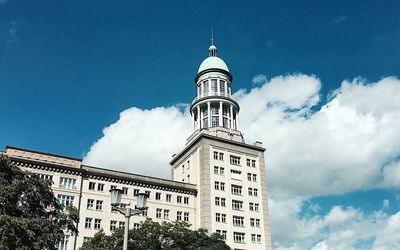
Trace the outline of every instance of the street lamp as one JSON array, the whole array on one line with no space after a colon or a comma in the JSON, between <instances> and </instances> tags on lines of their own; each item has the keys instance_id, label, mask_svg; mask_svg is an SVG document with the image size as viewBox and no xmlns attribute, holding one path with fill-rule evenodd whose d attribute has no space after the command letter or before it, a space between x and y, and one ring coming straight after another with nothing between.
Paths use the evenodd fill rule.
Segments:
<instances>
[{"instance_id":1,"label":"street lamp","mask_svg":"<svg viewBox=\"0 0 400 250\"><path fill-rule=\"evenodd\" d=\"M137 198L137 202L136 209L126 208L120 207L121 203L122 189L120 189L114 188L110 190L111 201L112 211L117 211L125 216L124 240L123 246L123 250L127 250L128 245L128 241L129 221L130 217L134 215L138 215L142 213L147 209L146 205L148 197L146 193L139 193L135 195Z\"/></svg>"}]
</instances>

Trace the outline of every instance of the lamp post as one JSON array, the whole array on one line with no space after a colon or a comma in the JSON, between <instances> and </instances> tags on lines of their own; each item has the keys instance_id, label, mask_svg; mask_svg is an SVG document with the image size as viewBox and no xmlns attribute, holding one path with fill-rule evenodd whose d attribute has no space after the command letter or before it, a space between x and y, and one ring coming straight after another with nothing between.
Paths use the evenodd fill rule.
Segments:
<instances>
[{"instance_id":1,"label":"lamp post","mask_svg":"<svg viewBox=\"0 0 400 250\"><path fill-rule=\"evenodd\" d=\"M137 202L136 209L126 208L120 207L121 203L122 190L120 189L114 188L110 190L111 200L112 211L117 211L125 216L124 240L123 246L123 250L127 250L128 245L128 241L129 221L130 217L134 215L138 215L144 212L147 207L146 208L147 198L148 198L146 193L140 193L136 194L137 200Z\"/></svg>"}]
</instances>

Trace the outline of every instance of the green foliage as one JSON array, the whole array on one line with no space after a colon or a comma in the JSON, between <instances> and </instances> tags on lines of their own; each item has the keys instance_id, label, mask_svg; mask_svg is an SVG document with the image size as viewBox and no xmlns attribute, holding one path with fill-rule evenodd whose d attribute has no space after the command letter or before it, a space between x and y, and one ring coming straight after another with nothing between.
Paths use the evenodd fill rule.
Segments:
<instances>
[{"instance_id":1,"label":"green foliage","mask_svg":"<svg viewBox=\"0 0 400 250\"><path fill-rule=\"evenodd\" d=\"M129 237L128 249L135 249L140 250L155 249L176 250L180 249L213 250L231 249L226 245L223 238L218 234L208 235L206 229L191 230L189 227L190 225L184 222L164 222L162 223L154 222L150 219L143 222L140 229L136 230L129 230ZM118 229L110 236L105 235L102 230L95 234L94 238L84 243L81 250L108 249L122 249L123 241L123 229Z\"/></svg>"},{"instance_id":2,"label":"green foliage","mask_svg":"<svg viewBox=\"0 0 400 250\"><path fill-rule=\"evenodd\" d=\"M62 238L64 234L63 230L65 229L74 233L78 233L76 225L79 219L76 207L64 207L58 204L51 189L51 182L42 180L36 175L12 165L8 157L0 153L0 249L55 249L56 242Z\"/></svg>"}]
</instances>

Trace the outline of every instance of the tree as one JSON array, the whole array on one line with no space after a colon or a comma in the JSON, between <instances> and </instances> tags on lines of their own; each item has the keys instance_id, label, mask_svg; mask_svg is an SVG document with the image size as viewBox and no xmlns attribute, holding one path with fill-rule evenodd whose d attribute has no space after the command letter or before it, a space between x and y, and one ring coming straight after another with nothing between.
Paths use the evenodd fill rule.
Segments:
<instances>
[{"instance_id":1,"label":"tree","mask_svg":"<svg viewBox=\"0 0 400 250\"><path fill-rule=\"evenodd\" d=\"M129 230L129 237L128 249L136 249L140 250L155 249L162 249L169 250L180 249L217 250L230 249L228 245L226 245L221 235L214 233L209 236L206 229L191 230L189 224L184 222L161 222L163 223L154 222L150 219L146 219L138 230ZM119 228L113 232L110 236L105 235L102 230L95 234L93 238L83 244L80 250L109 249L122 249L123 241L123 229Z\"/></svg>"},{"instance_id":2,"label":"tree","mask_svg":"<svg viewBox=\"0 0 400 250\"><path fill-rule=\"evenodd\" d=\"M0 154L0 249L56 249L55 245L64 235L64 230L68 230L73 233L78 234L75 224L79 221L77 209L71 206L65 207L58 203L51 189L51 181L46 181L41 179L35 174L22 170L16 166L12 165L10 160L5 154Z\"/></svg>"}]
</instances>

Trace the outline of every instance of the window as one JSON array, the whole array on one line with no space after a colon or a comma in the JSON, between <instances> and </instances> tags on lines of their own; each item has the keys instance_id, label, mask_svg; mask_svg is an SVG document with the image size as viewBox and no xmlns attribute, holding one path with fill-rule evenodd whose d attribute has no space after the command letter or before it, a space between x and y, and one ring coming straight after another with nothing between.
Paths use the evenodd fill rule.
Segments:
<instances>
[{"instance_id":1,"label":"window","mask_svg":"<svg viewBox=\"0 0 400 250\"><path fill-rule=\"evenodd\" d=\"M251 239L252 243L256 243L256 234L251 234Z\"/></svg>"},{"instance_id":2,"label":"window","mask_svg":"<svg viewBox=\"0 0 400 250\"><path fill-rule=\"evenodd\" d=\"M203 81L203 91L205 94L206 96L208 94L209 90L209 85L207 80L205 81Z\"/></svg>"},{"instance_id":3,"label":"window","mask_svg":"<svg viewBox=\"0 0 400 250\"><path fill-rule=\"evenodd\" d=\"M127 187L123 187L122 189L122 193L123 195L127 195L128 193L128 188Z\"/></svg>"},{"instance_id":4,"label":"window","mask_svg":"<svg viewBox=\"0 0 400 250\"><path fill-rule=\"evenodd\" d=\"M74 197L72 196L58 194L57 199L58 203L66 206L73 205L73 203Z\"/></svg>"},{"instance_id":5,"label":"window","mask_svg":"<svg viewBox=\"0 0 400 250\"><path fill-rule=\"evenodd\" d=\"M241 171L235 170L231 170L231 178L237 180L242 180L241 175Z\"/></svg>"},{"instance_id":6,"label":"window","mask_svg":"<svg viewBox=\"0 0 400 250\"><path fill-rule=\"evenodd\" d=\"M60 177L60 180L59 187L69 189L76 189L75 183L76 185L76 179L68 178L64 177Z\"/></svg>"},{"instance_id":7,"label":"window","mask_svg":"<svg viewBox=\"0 0 400 250\"><path fill-rule=\"evenodd\" d=\"M228 128L228 118L227 117L223 117L223 126L224 128Z\"/></svg>"},{"instance_id":8,"label":"window","mask_svg":"<svg viewBox=\"0 0 400 250\"><path fill-rule=\"evenodd\" d=\"M156 195L156 200L161 200L161 193L157 192Z\"/></svg>"},{"instance_id":9,"label":"window","mask_svg":"<svg viewBox=\"0 0 400 250\"><path fill-rule=\"evenodd\" d=\"M92 222L92 218L86 218L85 221L85 227L86 229L90 229L91 227Z\"/></svg>"},{"instance_id":10,"label":"window","mask_svg":"<svg viewBox=\"0 0 400 250\"><path fill-rule=\"evenodd\" d=\"M151 191L145 191L146 194L148 199L150 199L150 197Z\"/></svg>"},{"instance_id":11,"label":"window","mask_svg":"<svg viewBox=\"0 0 400 250\"><path fill-rule=\"evenodd\" d=\"M221 221L222 223L226 223L226 214L221 214Z\"/></svg>"},{"instance_id":12,"label":"window","mask_svg":"<svg viewBox=\"0 0 400 250\"><path fill-rule=\"evenodd\" d=\"M212 116L211 119L211 127L218 127L219 125L219 120L218 116Z\"/></svg>"},{"instance_id":13,"label":"window","mask_svg":"<svg viewBox=\"0 0 400 250\"><path fill-rule=\"evenodd\" d=\"M137 230L140 229L141 226L140 223L134 223L133 228L133 230Z\"/></svg>"},{"instance_id":14,"label":"window","mask_svg":"<svg viewBox=\"0 0 400 250\"><path fill-rule=\"evenodd\" d=\"M218 166L214 166L214 174L219 175L219 167Z\"/></svg>"},{"instance_id":15,"label":"window","mask_svg":"<svg viewBox=\"0 0 400 250\"><path fill-rule=\"evenodd\" d=\"M177 196L177 203L182 203L182 196Z\"/></svg>"},{"instance_id":16,"label":"window","mask_svg":"<svg viewBox=\"0 0 400 250\"><path fill-rule=\"evenodd\" d=\"M181 211L177 211L177 219L175 220L180 221L182 220L182 212Z\"/></svg>"},{"instance_id":17,"label":"window","mask_svg":"<svg viewBox=\"0 0 400 250\"><path fill-rule=\"evenodd\" d=\"M220 189L221 191L225 191L225 183L221 182L220 185Z\"/></svg>"},{"instance_id":18,"label":"window","mask_svg":"<svg viewBox=\"0 0 400 250\"><path fill-rule=\"evenodd\" d=\"M115 221L111 220L110 223L110 231L114 231L116 228L117 221Z\"/></svg>"},{"instance_id":19,"label":"window","mask_svg":"<svg viewBox=\"0 0 400 250\"><path fill-rule=\"evenodd\" d=\"M253 196L253 188L248 188L248 194L251 196Z\"/></svg>"},{"instance_id":20,"label":"window","mask_svg":"<svg viewBox=\"0 0 400 250\"><path fill-rule=\"evenodd\" d=\"M255 160L251 160L251 163L252 167L256 167L256 161Z\"/></svg>"},{"instance_id":21,"label":"window","mask_svg":"<svg viewBox=\"0 0 400 250\"><path fill-rule=\"evenodd\" d=\"M215 190L219 190L224 191L225 189L225 183L217 181L215 181Z\"/></svg>"},{"instance_id":22,"label":"window","mask_svg":"<svg viewBox=\"0 0 400 250\"><path fill-rule=\"evenodd\" d=\"M87 209L93 209L94 205L94 200L92 199L87 199Z\"/></svg>"},{"instance_id":23,"label":"window","mask_svg":"<svg viewBox=\"0 0 400 250\"><path fill-rule=\"evenodd\" d=\"M224 95L225 93L225 81L220 80L219 82L220 90L220 94Z\"/></svg>"},{"instance_id":24,"label":"window","mask_svg":"<svg viewBox=\"0 0 400 250\"><path fill-rule=\"evenodd\" d=\"M89 182L89 190L95 190L95 182Z\"/></svg>"},{"instance_id":25,"label":"window","mask_svg":"<svg viewBox=\"0 0 400 250\"><path fill-rule=\"evenodd\" d=\"M63 235L65 236L59 241L57 241L56 246L57 250L64 250L68 249L68 245L69 237L71 236L67 235Z\"/></svg>"},{"instance_id":26,"label":"window","mask_svg":"<svg viewBox=\"0 0 400 250\"><path fill-rule=\"evenodd\" d=\"M216 222L221 222L221 214L220 213L216 213L216 217L215 218Z\"/></svg>"},{"instance_id":27,"label":"window","mask_svg":"<svg viewBox=\"0 0 400 250\"><path fill-rule=\"evenodd\" d=\"M234 242L237 243L244 243L245 235L245 233L238 232L234 232L233 234Z\"/></svg>"},{"instance_id":28,"label":"window","mask_svg":"<svg viewBox=\"0 0 400 250\"><path fill-rule=\"evenodd\" d=\"M261 243L261 235L251 234L252 243Z\"/></svg>"},{"instance_id":29,"label":"window","mask_svg":"<svg viewBox=\"0 0 400 250\"><path fill-rule=\"evenodd\" d=\"M98 191L103 191L104 189L104 184L99 183L98 186Z\"/></svg>"},{"instance_id":30,"label":"window","mask_svg":"<svg viewBox=\"0 0 400 250\"><path fill-rule=\"evenodd\" d=\"M134 196L135 196L141 191L139 189L134 189Z\"/></svg>"},{"instance_id":31,"label":"window","mask_svg":"<svg viewBox=\"0 0 400 250\"><path fill-rule=\"evenodd\" d=\"M255 174L253 174L253 181L256 182L257 182L257 175Z\"/></svg>"},{"instance_id":32,"label":"window","mask_svg":"<svg viewBox=\"0 0 400 250\"><path fill-rule=\"evenodd\" d=\"M156 218L161 218L162 209L158 208L156 210Z\"/></svg>"},{"instance_id":33,"label":"window","mask_svg":"<svg viewBox=\"0 0 400 250\"><path fill-rule=\"evenodd\" d=\"M226 199L225 198L221 198L221 206L224 207L226 206Z\"/></svg>"},{"instance_id":34,"label":"window","mask_svg":"<svg viewBox=\"0 0 400 250\"><path fill-rule=\"evenodd\" d=\"M219 174L223 176L224 174L224 169L225 168L221 167L219 168L220 172Z\"/></svg>"},{"instance_id":35,"label":"window","mask_svg":"<svg viewBox=\"0 0 400 250\"><path fill-rule=\"evenodd\" d=\"M92 237L84 237L83 240L84 243L92 239Z\"/></svg>"},{"instance_id":36,"label":"window","mask_svg":"<svg viewBox=\"0 0 400 250\"><path fill-rule=\"evenodd\" d=\"M167 202L171 202L172 198L172 195L170 194L166 194L166 200Z\"/></svg>"},{"instance_id":37,"label":"window","mask_svg":"<svg viewBox=\"0 0 400 250\"><path fill-rule=\"evenodd\" d=\"M257 211L258 213L259 209L259 205L260 204L256 203L254 205L254 211Z\"/></svg>"},{"instance_id":38,"label":"window","mask_svg":"<svg viewBox=\"0 0 400 250\"><path fill-rule=\"evenodd\" d=\"M184 212L184 221L188 222L189 220L189 212Z\"/></svg>"},{"instance_id":39,"label":"window","mask_svg":"<svg viewBox=\"0 0 400 250\"><path fill-rule=\"evenodd\" d=\"M243 201L233 200L232 201L232 209L235 210L243 210Z\"/></svg>"},{"instance_id":40,"label":"window","mask_svg":"<svg viewBox=\"0 0 400 250\"><path fill-rule=\"evenodd\" d=\"M97 200L96 203L96 209L97 211L101 211L102 209L103 201L101 200Z\"/></svg>"},{"instance_id":41,"label":"window","mask_svg":"<svg viewBox=\"0 0 400 250\"><path fill-rule=\"evenodd\" d=\"M216 233L220 234L224 239L226 239L227 231L225 230L216 230Z\"/></svg>"},{"instance_id":42,"label":"window","mask_svg":"<svg viewBox=\"0 0 400 250\"><path fill-rule=\"evenodd\" d=\"M254 211L258 212L259 210L259 204L258 203L254 203L250 202L249 205L249 207L250 211Z\"/></svg>"},{"instance_id":43,"label":"window","mask_svg":"<svg viewBox=\"0 0 400 250\"><path fill-rule=\"evenodd\" d=\"M218 115L219 113L219 106L215 105L212 105L211 108L211 115Z\"/></svg>"},{"instance_id":44,"label":"window","mask_svg":"<svg viewBox=\"0 0 400 250\"><path fill-rule=\"evenodd\" d=\"M255 225L256 227L260 227L260 219L256 219L255 221Z\"/></svg>"},{"instance_id":45,"label":"window","mask_svg":"<svg viewBox=\"0 0 400 250\"><path fill-rule=\"evenodd\" d=\"M189 197L184 197L184 204L189 204Z\"/></svg>"},{"instance_id":46,"label":"window","mask_svg":"<svg viewBox=\"0 0 400 250\"><path fill-rule=\"evenodd\" d=\"M261 243L261 235L257 235L257 243Z\"/></svg>"},{"instance_id":47,"label":"window","mask_svg":"<svg viewBox=\"0 0 400 250\"><path fill-rule=\"evenodd\" d=\"M169 218L169 214L170 210L166 209L164 209L164 219L168 220Z\"/></svg>"},{"instance_id":48,"label":"window","mask_svg":"<svg viewBox=\"0 0 400 250\"><path fill-rule=\"evenodd\" d=\"M214 94L216 94L218 90L217 79L211 79L211 92Z\"/></svg>"},{"instance_id":49,"label":"window","mask_svg":"<svg viewBox=\"0 0 400 250\"><path fill-rule=\"evenodd\" d=\"M215 204L216 206L220 206L220 197L215 197Z\"/></svg>"},{"instance_id":50,"label":"window","mask_svg":"<svg viewBox=\"0 0 400 250\"><path fill-rule=\"evenodd\" d=\"M125 222L121 221L119 221L119 228L124 228L125 226Z\"/></svg>"},{"instance_id":51,"label":"window","mask_svg":"<svg viewBox=\"0 0 400 250\"><path fill-rule=\"evenodd\" d=\"M259 189L255 188L253 190L253 196L258 196L258 190Z\"/></svg>"},{"instance_id":52,"label":"window","mask_svg":"<svg viewBox=\"0 0 400 250\"><path fill-rule=\"evenodd\" d=\"M246 159L246 164L249 168L251 165L251 160L250 159Z\"/></svg>"},{"instance_id":53,"label":"window","mask_svg":"<svg viewBox=\"0 0 400 250\"><path fill-rule=\"evenodd\" d=\"M94 225L94 229L100 229L101 227L101 219L95 219Z\"/></svg>"},{"instance_id":54,"label":"window","mask_svg":"<svg viewBox=\"0 0 400 250\"><path fill-rule=\"evenodd\" d=\"M217 160L221 160L222 162L223 158L223 153L221 152L214 151L213 156L214 154L214 159Z\"/></svg>"},{"instance_id":55,"label":"window","mask_svg":"<svg viewBox=\"0 0 400 250\"><path fill-rule=\"evenodd\" d=\"M250 218L250 225L251 227L255 227L255 219L254 218Z\"/></svg>"},{"instance_id":56,"label":"window","mask_svg":"<svg viewBox=\"0 0 400 250\"><path fill-rule=\"evenodd\" d=\"M252 174L250 173L247 174L247 179L248 181L252 181Z\"/></svg>"},{"instance_id":57,"label":"window","mask_svg":"<svg viewBox=\"0 0 400 250\"><path fill-rule=\"evenodd\" d=\"M40 173L39 175L38 173L39 178L43 180L52 181L52 177L54 176Z\"/></svg>"},{"instance_id":58,"label":"window","mask_svg":"<svg viewBox=\"0 0 400 250\"><path fill-rule=\"evenodd\" d=\"M249 205L249 209L250 211L254 211L254 203L250 202Z\"/></svg>"},{"instance_id":59,"label":"window","mask_svg":"<svg viewBox=\"0 0 400 250\"><path fill-rule=\"evenodd\" d=\"M238 156L230 155L230 164L233 165L240 165L240 157Z\"/></svg>"},{"instance_id":60,"label":"window","mask_svg":"<svg viewBox=\"0 0 400 250\"><path fill-rule=\"evenodd\" d=\"M238 216L233 216L233 224L234 226L238 226L243 227L244 225L244 217Z\"/></svg>"},{"instance_id":61,"label":"window","mask_svg":"<svg viewBox=\"0 0 400 250\"><path fill-rule=\"evenodd\" d=\"M242 195L242 186L235 185L231 185L231 191L233 195Z\"/></svg>"}]
</instances>

